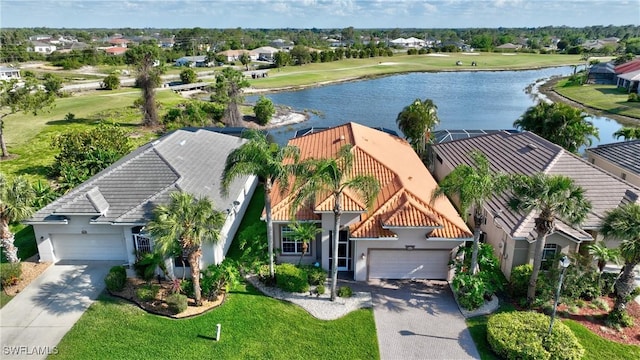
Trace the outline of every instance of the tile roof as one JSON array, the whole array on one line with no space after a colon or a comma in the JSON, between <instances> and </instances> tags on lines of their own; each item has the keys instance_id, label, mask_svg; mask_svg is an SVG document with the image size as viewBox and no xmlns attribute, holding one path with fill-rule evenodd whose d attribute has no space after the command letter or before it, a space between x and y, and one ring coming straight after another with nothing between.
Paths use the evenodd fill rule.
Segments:
<instances>
[{"instance_id":1,"label":"tile roof","mask_svg":"<svg viewBox=\"0 0 640 360\"><path fill-rule=\"evenodd\" d=\"M154 205L168 202L170 192L178 190L182 190L198 196L208 196L218 210L225 210L233 200L222 196L220 192L220 178L227 154L246 141L236 137L218 133L213 129L191 129L187 128L175 131L155 141L138 148L95 176L37 212L27 222L54 221L65 215L94 215L96 223L145 223L149 218ZM229 190L229 194L239 194L248 178L244 177L233 182Z\"/></svg>"},{"instance_id":2,"label":"tile roof","mask_svg":"<svg viewBox=\"0 0 640 360\"><path fill-rule=\"evenodd\" d=\"M633 140L615 143L600 145L598 147L587 149L588 152L601 157L622 168L626 169L631 172L640 175L640 139L636 140Z\"/></svg>"},{"instance_id":3,"label":"tile roof","mask_svg":"<svg viewBox=\"0 0 640 360\"><path fill-rule=\"evenodd\" d=\"M635 59L619 65L614 68L616 74L624 74L630 72L635 71L640 69L640 59Z\"/></svg>"},{"instance_id":4,"label":"tile roof","mask_svg":"<svg viewBox=\"0 0 640 360\"><path fill-rule=\"evenodd\" d=\"M568 234L577 240L592 239L583 229L598 229L605 212L616 207L626 201L635 201L640 193L640 189L619 179L556 145L530 132L519 133L501 132L438 144L433 147L435 153L451 168L463 163L472 164L468 154L472 150L482 151L490 161L492 170L512 174L519 173L528 175L539 172L568 176L584 189L586 196L592 203L592 208L585 221L580 227L574 226L557 221L556 230ZM510 195L505 193L495 196L486 203L485 208L492 213L500 213L503 227L515 238L535 238L534 226L535 212L524 214L512 211L507 204Z\"/></svg>"},{"instance_id":5,"label":"tile roof","mask_svg":"<svg viewBox=\"0 0 640 360\"><path fill-rule=\"evenodd\" d=\"M471 232L448 199L440 198L431 203L431 194L437 184L422 162L407 142L401 138L352 122L343 125L291 139L288 144L300 148L301 159L334 157L340 148L346 144L353 144L354 174L369 174L375 176L380 182L381 190L371 211L367 212L363 203L355 196L347 191L344 197L344 211L362 212L360 219L349 226L351 238L394 238L398 236L390 229L397 227L422 228L435 228L429 236L433 238L456 239L467 239L472 237ZM333 198L327 194L318 194L313 208L301 208L296 215L297 219L319 219L319 213L333 211ZM290 221L291 194L281 195L277 189L272 192L273 214L274 221Z\"/></svg>"}]
</instances>

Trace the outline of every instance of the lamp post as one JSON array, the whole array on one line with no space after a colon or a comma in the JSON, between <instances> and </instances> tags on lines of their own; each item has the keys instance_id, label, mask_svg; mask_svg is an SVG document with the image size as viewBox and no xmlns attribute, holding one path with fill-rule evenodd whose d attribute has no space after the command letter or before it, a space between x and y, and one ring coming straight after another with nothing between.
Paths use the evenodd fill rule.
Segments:
<instances>
[{"instance_id":1,"label":"lamp post","mask_svg":"<svg viewBox=\"0 0 640 360\"><path fill-rule=\"evenodd\" d=\"M556 291L554 304L552 313L550 323L548 334L551 334L554 321L557 307L560 295L560 293L563 281L564 274L566 270L571 263L569 258L565 255L560 261L560 264L562 268L560 275L558 286Z\"/></svg>"}]
</instances>

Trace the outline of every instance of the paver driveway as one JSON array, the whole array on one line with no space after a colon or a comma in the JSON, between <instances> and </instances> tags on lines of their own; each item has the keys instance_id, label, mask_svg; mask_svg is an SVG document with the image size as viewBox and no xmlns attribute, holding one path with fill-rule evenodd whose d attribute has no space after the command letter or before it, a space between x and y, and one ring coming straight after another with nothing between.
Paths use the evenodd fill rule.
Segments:
<instances>
[{"instance_id":1,"label":"paver driveway","mask_svg":"<svg viewBox=\"0 0 640 360\"><path fill-rule=\"evenodd\" d=\"M381 358L383 360L400 359L404 360L417 359L480 359L479 354L468 330L463 316L459 310L447 283L443 281L430 281L389 280L370 283L373 299L373 307Z\"/></svg>"},{"instance_id":2,"label":"paver driveway","mask_svg":"<svg viewBox=\"0 0 640 360\"><path fill-rule=\"evenodd\" d=\"M96 261L94 262L68 262L56 264L50 267L0 310L0 342L2 346L0 358L5 359L44 359L47 355L58 351L55 347L97 297L104 288L104 279L111 266L118 265L111 262Z\"/></svg>"}]
</instances>

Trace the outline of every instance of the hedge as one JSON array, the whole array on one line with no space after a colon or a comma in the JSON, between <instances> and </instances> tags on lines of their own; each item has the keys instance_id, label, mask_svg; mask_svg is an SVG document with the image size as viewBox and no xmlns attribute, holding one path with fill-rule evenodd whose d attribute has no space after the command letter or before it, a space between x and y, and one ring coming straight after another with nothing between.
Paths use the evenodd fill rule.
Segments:
<instances>
[{"instance_id":1,"label":"hedge","mask_svg":"<svg viewBox=\"0 0 640 360\"><path fill-rule=\"evenodd\" d=\"M277 287L288 292L299 292L297 293L307 292L309 289L308 277L306 271L291 264L286 263L284 264L277 265L275 274Z\"/></svg>"}]
</instances>

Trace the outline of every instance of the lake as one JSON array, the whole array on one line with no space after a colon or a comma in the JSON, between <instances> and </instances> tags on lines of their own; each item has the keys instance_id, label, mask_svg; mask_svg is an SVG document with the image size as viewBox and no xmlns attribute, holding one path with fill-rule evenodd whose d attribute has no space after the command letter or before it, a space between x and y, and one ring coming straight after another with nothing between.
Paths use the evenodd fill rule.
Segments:
<instances>
[{"instance_id":1,"label":"lake","mask_svg":"<svg viewBox=\"0 0 640 360\"><path fill-rule=\"evenodd\" d=\"M517 119L531 106L535 105L535 99L524 90L538 80L560 75L564 76L572 74L573 69L569 66L522 71L410 73L390 76L369 80L349 82L295 91L282 92L264 95L278 105L286 105L298 111L313 111L320 115L311 114L310 119L305 122L272 130L271 132L277 142L284 145L294 134L296 130L311 127L330 127L352 121L373 127L385 127L399 132L395 121L399 112L417 98L423 100L427 98L432 99L438 108L440 123L435 129L511 129L513 122ZM594 139L594 145L617 141L611 135L622 126L614 120L602 117L588 117L600 131L600 140ZM253 103L257 100L258 96L247 96L246 101Z\"/></svg>"}]
</instances>

